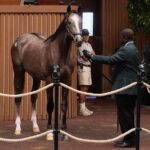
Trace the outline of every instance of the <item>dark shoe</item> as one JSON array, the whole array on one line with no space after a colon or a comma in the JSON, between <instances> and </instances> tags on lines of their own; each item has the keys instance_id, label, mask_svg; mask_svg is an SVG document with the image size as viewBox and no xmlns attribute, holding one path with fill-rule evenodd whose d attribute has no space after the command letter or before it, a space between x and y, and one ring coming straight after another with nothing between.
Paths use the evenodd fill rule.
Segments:
<instances>
[{"instance_id":1,"label":"dark shoe","mask_svg":"<svg viewBox=\"0 0 150 150\"><path fill-rule=\"evenodd\" d=\"M121 142L116 142L115 147L124 148L128 147L132 148L133 147L134 148L135 147L135 143L133 142L121 141L123 142L119 141Z\"/></svg>"}]
</instances>

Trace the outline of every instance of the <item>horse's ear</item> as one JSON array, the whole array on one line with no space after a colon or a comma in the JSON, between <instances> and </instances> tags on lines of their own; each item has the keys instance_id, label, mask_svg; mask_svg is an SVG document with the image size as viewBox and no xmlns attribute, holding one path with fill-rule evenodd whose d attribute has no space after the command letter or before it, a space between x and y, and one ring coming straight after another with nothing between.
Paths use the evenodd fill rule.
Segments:
<instances>
[{"instance_id":1,"label":"horse's ear","mask_svg":"<svg viewBox=\"0 0 150 150\"><path fill-rule=\"evenodd\" d=\"M70 13L71 12L71 8L70 4L67 8L67 13Z\"/></svg>"}]
</instances>

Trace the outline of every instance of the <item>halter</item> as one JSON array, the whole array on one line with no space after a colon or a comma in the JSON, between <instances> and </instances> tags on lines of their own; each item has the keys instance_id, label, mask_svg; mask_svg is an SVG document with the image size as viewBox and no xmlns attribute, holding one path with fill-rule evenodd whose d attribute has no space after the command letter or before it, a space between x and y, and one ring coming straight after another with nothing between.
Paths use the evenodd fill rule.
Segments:
<instances>
[{"instance_id":1,"label":"halter","mask_svg":"<svg viewBox=\"0 0 150 150\"><path fill-rule=\"evenodd\" d=\"M68 15L66 19L66 27L68 34L69 32L71 36L74 37L78 35L82 35L82 33L74 33L71 31L70 30L67 25L69 24L68 17L70 16Z\"/></svg>"}]
</instances>

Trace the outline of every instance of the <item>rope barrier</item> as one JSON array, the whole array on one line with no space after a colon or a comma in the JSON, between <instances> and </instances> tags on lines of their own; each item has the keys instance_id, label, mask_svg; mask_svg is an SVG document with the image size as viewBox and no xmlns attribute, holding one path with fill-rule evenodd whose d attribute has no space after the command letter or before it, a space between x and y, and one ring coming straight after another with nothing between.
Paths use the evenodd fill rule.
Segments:
<instances>
[{"instance_id":1,"label":"rope barrier","mask_svg":"<svg viewBox=\"0 0 150 150\"><path fill-rule=\"evenodd\" d=\"M69 137L72 139L76 140L80 142L96 143L111 143L118 140L119 139L135 131L135 128L133 128L128 131L114 138L105 140L95 140L80 138L72 135L62 130L60 130L60 133ZM43 133L32 136L19 139L14 139L0 138L0 141L12 143L21 142L27 141L39 138L46 135L50 133L53 133L53 130L48 130L50 131L43 132ZM150 130L143 128L140 129L150 134Z\"/></svg>"},{"instance_id":2,"label":"rope barrier","mask_svg":"<svg viewBox=\"0 0 150 150\"><path fill-rule=\"evenodd\" d=\"M109 92L100 94L96 93L91 93L80 91L71 87L68 87L70 86L63 84L65 83L60 83L61 86L66 88L77 93L86 95L95 96L100 96L98 97L106 96L118 93L128 89L138 84L136 83L138 82L134 82L126 86L116 90Z\"/></svg>"},{"instance_id":3,"label":"rope barrier","mask_svg":"<svg viewBox=\"0 0 150 150\"><path fill-rule=\"evenodd\" d=\"M75 140L83 142L96 143L109 143L117 140L129 134L134 131L135 131L135 128L131 129L125 133L118 136L114 138L105 140L94 140L79 138L72 135L62 130L60 130L60 134L61 133ZM65 83L60 83L61 86L66 88L72 91L76 92L80 94L82 94L94 96L106 96L110 95L115 94L128 89L138 84L136 83L138 82L134 82L126 86L116 90L110 92L98 94L99 93L93 93L83 92L75 89L64 84ZM49 130L49 131L44 132L40 134L24 138L18 139L12 139L0 138L0 141L7 142L21 142L30 140L38 138L46 135L53 132L53 130ZM51 87L55 84L53 83L50 84L35 91L30 92L21 94L14 95L12 94L6 94L0 93L0 96L9 97L22 97L38 93L39 92ZM143 85L146 86L150 94L150 89L149 91L150 85L144 82L143 81ZM143 128L140 129L144 131L150 134L150 130Z\"/></svg>"},{"instance_id":4,"label":"rope barrier","mask_svg":"<svg viewBox=\"0 0 150 150\"><path fill-rule=\"evenodd\" d=\"M60 130L60 134L61 133L73 139L81 142L96 143L110 143L115 141L129 134L134 131L135 131L135 128L131 129L123 134L120 135L114 138L105 140L94 140L79 138L74 136L64 131Z\"/></svg>"},{"instance_id":5,"label":"rope barrier","mask_svg":"<svg viewBox=\"0 0 150 150\"><path fill-rule=\"evenodd\" d=\"M0 93L0 96L9 97L14 97L12 98L17 97L23 97L35 94L40 92L53 86L55 84L53 83L50 84L45 86L37 90L31 92L20 94L15 94L17 95L13 94L8 94Z\"/></svg>"},{"instance_id":6,"label":"rope barrier","mask_svg":"<svg viewBox=\"0 0 150 150\"><path fill-rule=\"evenodd\" d=\"M146 88L149 94L150 94L150 85L144 82L143 81L143 85L147 87Z\"/></svg>"},{"instance_id":7,"label":"rope barrier","mask_svg":"<svg viewBox=\"0 0 150 150\"><path fill-rule=\"evenodd\" d=\"M19 139L12 139L0 138L0 141L7 142L15 143L16 142L21 142L28 141L34 139L39 138L53 132L53 130L49 130L49 131L44 132L40 134L28 137Z\"/></svg>"},{"instance_id":8,"label":"rope barrier","mask_svg":"<svg viewBox=\"0 0 150 150\"><path fill-rule=\"evenodd\" d=\"M140 129L144 131L146 131L144 132L150 133L150 130L143 128Z\"/></svg>"}]
</instances>

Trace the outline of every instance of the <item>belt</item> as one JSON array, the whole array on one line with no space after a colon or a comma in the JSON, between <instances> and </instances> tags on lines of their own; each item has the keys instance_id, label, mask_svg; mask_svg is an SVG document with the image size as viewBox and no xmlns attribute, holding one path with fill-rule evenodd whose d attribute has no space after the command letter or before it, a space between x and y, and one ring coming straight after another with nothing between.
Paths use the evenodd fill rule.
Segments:
<instances>
[{"instance_id":1,"label":"belt","mask_svg":"<svg viewBox=\"0 0 150 150\"><path fill-rule=\"evenodd\" d=\"M78 62L77 64L82 68L84 67L82 66L91 67L91 65L89 65Z\"/></svg>"}]
</instances>

